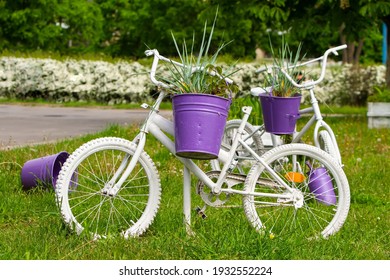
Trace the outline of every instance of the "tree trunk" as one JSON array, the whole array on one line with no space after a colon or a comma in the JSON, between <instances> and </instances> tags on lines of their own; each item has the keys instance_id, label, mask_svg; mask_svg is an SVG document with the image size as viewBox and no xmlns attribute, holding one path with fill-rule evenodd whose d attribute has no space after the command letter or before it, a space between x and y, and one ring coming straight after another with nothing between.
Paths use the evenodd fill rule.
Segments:
<instances>
[{"instance_id":1,"label":"tree trunk","mask_svg":"<svg viewBox=\"0 0 390 280\"><path fill-rule=\"evenodd\" d=\"M342 45L347 44L346 40L346 36L343 33L344 27L345 29L345 24L343 23L340 27L339 32L340 36L340 40ZM348 63L348 48L346 49L344 49L342 53L342 63L344 64Z\"/></svg>"},{"instance_id":2,"label":"tree trunk","mask_svg":"<svg viewBox=\"0 0 390 280\"><path fill-rule=\"evenodd\" d=\"M359 39L358 47L356 49L354 56L354 65L358 65L359 64L359 60L360 58L361 52L363 48L364 39Z\"/></svg>"},{"instance_id":3,"label":"tree trunk","mask_svg":"<svg viewBox=\"0 0 390 280\"><path fill-rule=\"evenodd\" d=\"M390 34L389 30L390 26L390 16L386 16L388 17L383 18L384 23L386 24L387 28L386 27L387 32L386 37L387 35L387 48L386 67L386 87L390 89Z\"/></svg>"},{"instance_id":4,"label":"tree trunk","mask_svg":"<svg viewBox=\"0 0 390 280\"><path fill-rule=\"evenodd\" d=\"M345 36L343 32L345 28L345 24L343 23L340 27L339 31L341 44L347 44L347 49L343 50L342 58L343 64L345 63L352 64L356 66L358 66L361 53L363 47L364 39L359 39L359 41L356 45L356 42L354 41L347 42L346 36Z\"/></svg>"},{"instance_id":5,"label":"tree trunk","mask_svg":"<svg viewBox=\"0 0 390 280\"><path fill-rule=\"evenodd\" d=\"M347 61L349 64L353 64L354 62L355 43L353 42L348 42L347 45L348 46L347 49Z\"/></svg>"}]
</instances>

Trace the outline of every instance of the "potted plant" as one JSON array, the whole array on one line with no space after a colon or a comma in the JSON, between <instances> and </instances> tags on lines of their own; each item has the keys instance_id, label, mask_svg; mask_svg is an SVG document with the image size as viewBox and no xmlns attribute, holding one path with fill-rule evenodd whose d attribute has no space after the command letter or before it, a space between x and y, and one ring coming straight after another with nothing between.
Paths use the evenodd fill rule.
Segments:
<instances>
[{"instance_id":1,"label":"potted plant","mask_svg":"<svg viewBox=\"0 0 390 280\"><path fill-rule=\"evenodd\" d=\"M262 108L263 119L266 131L277 135L290 134L294 132L296 121L299 117L299 109L301 98L301 94L298 88L297 89L280 69L282 69L291 77L297 80L298 83L304 77L302 75L297 69L298 62L304 57L300 57L301 49L301 45L300 43L295 53L291 50L287 42L282 37L282 43L277 53L274 49L271 42L271 50L273 59L273 63L270 67L266 65L265 78L265 93L260 95L260 100Z\"/></svg>"},{"instance_id":2,"label":"potted plant","mask_svg":"<svg viewBox=\"0 0 390 280\"><path fill-rule=\"evenodd\" d=\"M220 147L232 97L238 90L237 85L230 83L228 78L235 72L233 70L225 71L221 66L217 65L217 59L220 52L227 44L223 43L218 47L214 54L210 55L210 48L216 20L216 16L209 35L207 37L207 21L204 26L203 35L199 51L195 55L194 51L195 35L193 37L191 46L187 46L185 40L180 48L172 32L172 37L181 63L183 67L173 63L168 63L168 75L160 78L171 87L167 91L172 95L173 113L173 118L175 130L175 139L176 155L183 157L197 159L214 159L218 157Z\"/></svg>"},{"instance_id":3,"label":"potted plant","mask_svg":"<svg viewBox=\"0 0 390 280\"><path fill-rule=\"evenodd\" d=\"M390 88L375 86L374 89L374 93L368 97L368 110L367 114L368 120L368 128L390 128Z\"/></svg>"}]
</instances>

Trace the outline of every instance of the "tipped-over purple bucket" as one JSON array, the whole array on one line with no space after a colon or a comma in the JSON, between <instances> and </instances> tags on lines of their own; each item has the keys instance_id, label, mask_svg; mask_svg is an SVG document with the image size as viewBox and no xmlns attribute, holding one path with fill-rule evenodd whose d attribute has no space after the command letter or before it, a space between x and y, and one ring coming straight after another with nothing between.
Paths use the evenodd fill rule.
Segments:
<instances>
[{"instance_id":1,"label":"tipped-over purple bucket","mask_svg":"<svg viewBox=\"0 0 390 280\"><path fill-rule=\"evenodd\" d=\"M27 161L24 165L21 172L21 178L23 189L28 190L40 185L47 187L51 187L55 188L56 183L58 175L62 167L69 155L68 153L63 151L54 155L39 158Z\"/></svg>"},{"instance_id":2,"label":"tipped-over purple bucket","mask_svg":"<svg viewBox=\"0 0 390 280\"><path fill-rule=\"evenodd\" d=\"M309 173L308 172L309 178L309 188L319 202L326 205L336 205L336 198L332 182L332 180L327 171L324 167L320 167L315 169L311 169Z\"/></svg>"}]
</instances>

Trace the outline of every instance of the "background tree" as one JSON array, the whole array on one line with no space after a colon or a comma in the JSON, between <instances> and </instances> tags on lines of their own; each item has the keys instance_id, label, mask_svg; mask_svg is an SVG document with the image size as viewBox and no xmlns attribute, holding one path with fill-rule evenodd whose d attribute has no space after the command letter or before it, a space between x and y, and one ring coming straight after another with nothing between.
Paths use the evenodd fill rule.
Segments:
<instances>
[{"instance_id":1,"label":"background tree","mask_svg":"<svg viewBox=\"0 0 390 280\"><path fill-rule=\"evenodd\" d=\"M387 25L387 53L386 58L387 56L386 63L386 84L387 88L390 88L390 33L389 28L390 30L390 2L386 0L384 1L362 0L361 3L360 13L372 21L377 21L375 22L381 21Z\"/></svg>"},{"instance_id":2,"label":"background tree","mask_svg":"<svg viewBox=\"0 0 390 280\"><path fill-rule=\"evenodd\" d=\"M86 52L90 50L94 50L100 43L103 33L104 20L99 6L95 1L75 0L62 0L60 7L59 14L61 22L63 22L68 26L62 30L64 35L62 38L73 50L76 48L78 52Z\"/></svg>"},{"instance_id":3,"label":"background tree","mask_svg":"<svg viewBox=\"0 0 390 280\"><path fill-rule=\"evenodd\" d=\"M194 30L201 30L203 24L197 21L198 16L202 8L202 1L190 0L185 1L175 0L152 0L148 1L140 0L99 0L97 2L101 8L105 18L105 36L103 41L104 47L109 53L113 55L139 57L145 57L144 52L148 47L153 48L158 48L163 54L175 54L172 39L171 33L172 31L179 40L187 36L191 36Z\"/></svg>"},{"instance_id":4,"label":"background tree","mask_svg":"<svg viewBox=\"0 0 390 280\"><path fill-rule=\"evenodd\" d=\"M62 28L57 24L59 5L60 5L57 0L50 0L44 1L40 0L36 1L16 1L8 0L6 1L1 1L0 8L0 19L3 41L3 47L12 48L19 48L23 49L27 46L35 46L36 48L49 49L49 50L57 48L58 40L61 36Z\"/></svg>"},{"instance_id":5,"label":"background tree","mask_svg":"<svg viewBox=\"0 0 390 280\"><path fill-rule=\"evenodd\" d=\"M283 29L283 25L288 18L289 13L289 9L286 5L284 0L269 1L265 0L243 0L239 1L225 0L210 0L205 2L208 7L219 7L217 29L215 33L215 37L222 39L226 42L233 41L231 45L226 47L226 52L235 57L255 57L255 51L257 47L267 50L269 49L269 41L268 34L269 30L273 30L277 31Z\"/></svg>"},{"instance_id":6,"label":"background tree","mask_svg":"<svg viewBox=\"0 0 390 280\"><path fill-rule=\"evenodd\" d=\"M0 2L0 34L3 42L0 47L12 49L31 50L37 49L63 51L67 49L71 46L76 47L80 47L78 51L84 51L99 42L101 36L103 20L99 7L94 1L76 0L38 0L34 1L22 0L7 0Z\"/></svg>"},{"instance_id":7,"label":"background tree","mask_svg":"<svg viewBox=\"0 0 390 280\"><path fill-rule=\"evenodd\" d=\"M239 0L148 0L38 0L34 1L22 0L0 0L0 51L5 49L30 51L39 49L59 52L63 54L93 52L101 52L113 56L143 58L146 47L157 48L165 55L175 55L176 51L172 42L171 31L179 41L183 39L191 40L193 33L200 38L205 19L211 24L218 6L219 11L214 41L215 47L222 41L227 42L233 40L233 43L224 49L224 53L240 59L247 57L254 58L257 47L269 52L269 36L276 48L281 34L288 36L289 44L294 46L301 42L308 56L320 56L325 48L345 43L349 44L348 51L344 55L344 62L355 63L373 61L379 62L381 58L380 54L381 40L380 26L382 21L388 22L390 1L356 0Z\"/></svg>"}]
</instances>

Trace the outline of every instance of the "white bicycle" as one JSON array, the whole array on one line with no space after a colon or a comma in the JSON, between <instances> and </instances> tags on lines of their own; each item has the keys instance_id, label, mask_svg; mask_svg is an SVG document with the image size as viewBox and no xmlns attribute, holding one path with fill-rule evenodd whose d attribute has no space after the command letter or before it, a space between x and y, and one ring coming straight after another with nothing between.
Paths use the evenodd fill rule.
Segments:
<instances>
[{"instance_id":1,"label":"white bicycle","mask_svg":"<svg viewBox=\"0 0 390 280\"><path fill-rule=\"evenodd\" d=\"M291 144L275 147L260 157L241 137L252 107L243 107L244 116L232 143L230 152L221 149L218 159L224 167L219 171L205 172L191 159L177 157L183 164L183 205L184 221L187 231L191 234L191 174L198 178L197 189L205 207L227 207L232 202L236 207L236 196L242 196L241 205L249 222L258 232L277 236L297 234L306 237L321 236L326 237L339 231L347 217L350 203L350 196L348 180L340 165L328 154L316 147L303 144ZM82 145L70 155L60 171L56 186L56 199L64 222L70 229L78 234L89 233L95 238L107 238L112 236L135 237L145 232L154 220L160 205L161 189L159 173L152 159L144 150L148 134L154 135L171 153L175 155L175 146L171 136L174 132L173 123L159 114L159 106L166 94L162 89L153 106L142 105L150 111L137 136L131 141L126 139L110 137L97 138ZM256 161L247 175L231 173L237 167L237 146L242 146ZM160 60L183 66L160 55L157 50L148 50L146 54L154 57L150 77L153 83L164 89L167 85L156 79L155 74ZM326 184L328 191L319 191ZM321 172L327 173L322 177Z\"/></svg>"},{"instance_id":2,"label":"white bicycle","mask_svg":"<svg viewBox=\"0 0 390 280\"><path fill-rule=\"evenodd\" d=\"M315 124L313 134L314 145L331 154L341 166L342 162L341 156L334 132L330 126L325 121L321 113L318 101L314 90L315 86L323 81L325 76L328 56L331 54L338 55L338 51L346 48L348 45L342 45L337 47L331 48L326 51L323 56L316 58L294 66L295 69L315 63L321 63L321 72L319 77L315 80L302 81L299 83L289 75L285 69L274 67L286 76L287 78L296 88L309 91L311 107L304 108L299 111L299 115L312 114L310 118L300 131L295 131L292 135L291 143L299 143L310 128ZM244 139L259 155L263 154L270 147L275 147L283 144L282 138L277 135L266 133L264 125L255 127L247 122L244 132L245 132ZM235 134L241 123L241 119L234 119L228 121L226 125L222 144L222 148L227 151L229 150ZM244 166L250 164L250 155L239 147L236 153L240 159L241 164L238 165L237 170L241 173L245 173ZM261 94L266 93L268 90L258 87L251 89L251 94L257 97ZM218 161L212 161L213 169L218 170L221 168ZM259 73L266 71L269 67L262 67L255 72ZM268 142L262 141L267 138Z\"/></svg>"}]
</instances>

